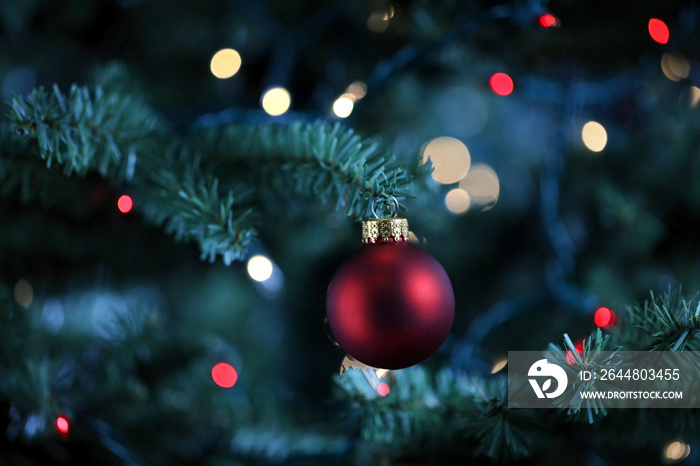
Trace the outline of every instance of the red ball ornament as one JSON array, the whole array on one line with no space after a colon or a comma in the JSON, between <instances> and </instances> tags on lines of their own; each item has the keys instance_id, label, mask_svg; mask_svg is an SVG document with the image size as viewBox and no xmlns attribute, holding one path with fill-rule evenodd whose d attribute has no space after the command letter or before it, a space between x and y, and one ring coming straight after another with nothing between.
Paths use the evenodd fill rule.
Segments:
<instances>
[{"instance_id":1,"label":"red ball ornament","mask_svg":"<svg viewBox=\"0 0 700 466\"><path fill-rule=\"evenodd\" d=\"M408 242L408 223L404 218L369 219L363 222L363 247L345 261L335 273L329 286L327 298L327 315L330 328L341 347L357 360L374 368L399 369L414 365L426 359L438 349L448 336L453 322L455 305L453 289L445 271L435 258L422 249Z\"/></svg>"}]
</instances>

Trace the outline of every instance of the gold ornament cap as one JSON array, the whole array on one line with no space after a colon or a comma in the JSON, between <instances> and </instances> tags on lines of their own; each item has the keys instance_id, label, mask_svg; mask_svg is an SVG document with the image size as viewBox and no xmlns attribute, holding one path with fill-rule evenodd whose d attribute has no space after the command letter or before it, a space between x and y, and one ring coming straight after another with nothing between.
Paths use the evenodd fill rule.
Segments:
<instances>
[{"instance_id":1,"label":"gold ornament cap","mask_svg":"<svg viewBox=\"0 0 700 466\"><path fill-rule=\"evenodd\" d=\"M363 244L374 243L408 241L409 237L409 228L407 219L403 218L377 218L375 219L367 219L362 222L362 240Z\"/></svg>"}]
</instances>

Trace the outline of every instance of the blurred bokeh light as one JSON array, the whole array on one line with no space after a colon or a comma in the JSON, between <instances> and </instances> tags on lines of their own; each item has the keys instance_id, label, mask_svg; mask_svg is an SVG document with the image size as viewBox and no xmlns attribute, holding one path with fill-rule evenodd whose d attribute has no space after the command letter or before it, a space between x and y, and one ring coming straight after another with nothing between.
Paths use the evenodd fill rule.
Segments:
<instances>
[{"instance_id":1,"label":"blurred bokeh light","mask_svg":"<svg viewBox=\"0 0 700 466\"><path fill-rule=\"evenodd\" d=\"M470 205L470 197L468 193L462 189L457 188L451 190L446 194L445 199L445 205L449 211L455 214L460 214L464 213L469 209Z\"/></svg>"},{"instance_id":2,"label":"blurred bokeh light","mask_svg":"<svg viewBox=\"0 0 700 466\"><path fill-rule=\"evenodd\" d=\"M273 264L267 257L260 255L255 255L248 260L247 267L247 272L252 279L259 282L263 282L267 280L272 276L273 270Z\"/></svg>"},{"instance_id":3,"label":"blurred bokeh light","mask_svg":"<svg viewBox=\"0 0 700 466\"><path fill-rule=\"evenodd\" d=\"M291 95L285 88L279 87L268 89L263 95L261 104L265 112L272 116L278 116L284 114L291 107Z\"/></svg>"},{"instance_id":4,"label":"blurred bokeh light","mask_svg":"<svg viewBox=\"0 0 700 466\"><path fill-rule=\"evenodd\" d=\"M607 133L604 127L600 123L593 121L589 121L583 126L582 133L582 139L585 146L590 150L594 152L599 152L603 150L607 144Z\"/></svg>"},{"instance_id":5,"label":"blurred bokeh light","mask_svg":"<svg viewBox=\"0 0 700 466\"><path fill-rule=\"evenodd\" d=\"M222 49L215 53L210 62L210 68L213 75L220 79L224 79L232 77L239 71L242 62L240 54L234 49L226 48L228 49Z\"/></svg>"},{"instance_id":6,"label":"blurred bokeh light","mask_svg":"<svg viewBox=\"0 0 700 466\"><path fill-rule=\"evenodd\" d=\"M471 163L471 157L468 148L460 140L450 137L439 137L430 141L423 150L423 155L422 159L424 164L431 161L433 169L432 176L435 181L442 184L451 184L460 181L468 173Z\"/></svg>"},{"instance_id":7,"label":"blurred bokeh light","mask_svg":"<svg viewBox=\"0 0 700 466\"><path fill-rule=\"evenodd\" d=\"M488 165L483 163L479 163L473 165L465 177L460 182L458 187L467 192L471 200L471 204L475 207L491 207L498 201L500 193L500 184L499 179L494 169Z\"/></svg>"}]
</instances>

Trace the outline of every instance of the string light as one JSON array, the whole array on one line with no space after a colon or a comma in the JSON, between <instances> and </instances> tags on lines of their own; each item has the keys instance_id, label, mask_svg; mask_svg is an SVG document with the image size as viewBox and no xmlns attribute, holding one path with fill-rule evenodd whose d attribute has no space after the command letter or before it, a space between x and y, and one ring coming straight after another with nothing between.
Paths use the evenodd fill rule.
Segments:
<instances>
[{"instance_id":1,"label":"string light","mask_svg":"<svg viewBox=\"0 0 700 466\"><path fill-rule=\"evenodd\" d=\"M333 112L337 117L341 118L345 118L349 116L352 112L354 107L354 96L351 94L344 94L333 102Z\"/></svg>"},{"instance_id":2,"label":"string light","mask_svg":"<svg viewBox=\"0 0 700 466\"><path fill-rule=\"evenodd\" d=\"M675 441L668 444L664 450L664 455L666 459L673 461L679 461L688 457L690 453L691 449L689 445L681 441Z\"/></svg>"},{"instance_id":3,"label":"string light","mask_svg":"<svg viewBox=\"0 0 700 466\"><path fill-rule=\"evenodd\" d=\"M376 389L379 395L383 397L387 396L390 392L390 388L389 387L386 383L382 382L383 383L378 384Z\"/></svg>"},{"instance_id":4,"label":"string light","mask_svg":"<svg viewBox=\"0 0 700 466\"><path fill-rule=\"evenodd\" d=\"M14 299L19 306L26 308L30 306L33 300L33 290L31 284L27 280L21 279L15 284L13 292Z\"/></svg>"},{"instance_id":5,"label":"string light","mask_svg":"<svg viewBox=\"0 0 700 466\"><path fill-rule=\"evenodd\" d=\"M700 102L700 88L691 85L686 88L681 95L681 99L688 103L690 108L696 108Z\"/></svg>"},{"instance_id":6,"label":"string light","mask_svg":"<svg viewBox=\"0 0 700 466\"><path fill-rule=\"evenodd\" d=\"M583 126L582 133L582 139L585 146L590 150L594 152L599 152L603 150L607 143L607 133L604 127L599 123L594 121L590 121Z\"/></svg>"},{"instance_id":7,"label":"string light","mask_svg":"<svg viewBox=\"0 0 700 466\"><path fill-rule=\"evenodd\" d=\"M423 164L426 164L430 159L433 169L432 178L439 183L444 184L451 184L460 181L467 173L471 164L471 159L469 151L465 145L457 139L450 137L438 137L428 142L423 150Z\"/></svg>"},{"instance_id":8,"label":"string light","mask_svg":"<svg viewBox=\"0 0 700 466\"><path fill-rule=\"evenodd\" d=\"M261 104L265 112L272 116L278 116L283 114L290 108L291 102L291 95L285 88L279 87L268 89L263 95Z\"/></svg>"},{"instance_id":9,"label":"string light","mask_svg":"<svg viewBox=\"0 0 700 466\"><path fill-rule=\"evenodd\" d=\"M342 377L348 370L353 369L360 370L370 384L377 393L383 397L390 393L390 387L385 383L379 380L387 375L389 371L388 369L376 368L369 366L356 360L348 354L342 361L339 373Z\"/></svg>"},{"instance_id":10,"label":"string light","mask_svg":"<svg viewBox=\"0 0 700 466\"><path fill-rule=\"evenodd\" d=\"M560 23L558 18L551 14L547 13L542 15L538 18L538 22L540 26L545 28L558 27Z\"/></svg>"},{"instance_id":11,"label":"string light","mask_svg":"<svg viewBox=\"0 0 700 466\"><path fill-rule=\"evenodd\" d=\"M240 69L242 61L239 53L233 49L228 48L217 51L213 56L210 63L210 68L213 75L220 79L226 79L235 75Z\"/></svg>"},{"instance_id":12,"label":"string light","mask_svg":"<svg viewBox=\"0 0 700 466\"><path fill-rule=\"evenodd\" d=\"M662 20L655 18L651 18L648 23L648 30L650 35L652 39L658 43L663 44L667 43L670 35L668 27Z\"/></svg>"},{"instance_id":13,"label":"string light","mask_svg":"<svg viewBox=\"0 0 700 466\"><path fill-rule=\"evenodd\" d=\"M263 282L269 279L272 275L274 267L270 259L262 255L255 255L248 260L247 267L247 272L252 279L259 282Z\"/></svg>"},{"instance_id":14,"label":"string light","mask_svg":"<svg viewBox=\"0 0 700 466\"><path fill-rule=\"evenodd\" d=\"M366 96L367 88L366 84L360 81L357 81L350 84L346 90L346 92L352 94L355 98L359 100Z\"/></svg>"},{"instance_id":15,"label":"string light","mask_svg":"<svg viewBox=\"0 0 700 466\"><path fill-rule=\"evenodd\" d=\"M388 29L390 20L394 17L395 12L393 7L391 6L386 10L377 10L372 13L369 17L367 21L367 27L372 31L378 33L384 32Z\"/></svg>"},{"instance_id":16,"label":"string light","mask_svg":"<svg viewBox=\"0 0 700 466\"><path fill-rule=\"evenodd\" d=\"M450 190L446 195L445 198L445 203L446 207L451 213L458 214L463 214L469 209L471 201L468 193L462 189L458 188Z\"/></svg>"},{"instance_id":17,"label":"string light","mask_svg":"<svg viewBox=\"0 0 700 466\"><path fill-rule=\"evenodd\" d=\"M117 206L119 211L125 214L131 211L133 207L133 201L131 197L127 195L123 195L121 196L120 196L117 202Z\"/></svg>"},{"instance_id":18,"label":"string light","mask_svg":"<svg viewBox=\"0 0 700 466\"><path fill-rule=\"evenodd\" d=\"M661 63L661 68L666 77L674 81L679 81L680 79L684 79L688 77L690 72L690 65L687 59L680 55L676 55L668 53L662 54Z\"/></svg>"},{"instance_id":19,"label":"string light","mask_svg":"<svg viewBox=\"0 0 700 466\"><path fill-rule=\"evenodd\" d=\"M490 86L494 93L498 94L496 95L506 96L512 93L514 86L512 79L507 74L499 72L492 75L490 79Z\"/></svg>"},{"instance_id":20,"label":"string light","mask_svg":"<svg viewBox=\"0 0 700 466\"><path fill-rule=\"evenodd\" d=\"M229 388L234 386L237 381L238 376L236 371L234 367L229 364L224 362L220 362L213 367L211 372L212 378L217 385L223 388Z\"/></svg>"},{"instance_id":21,"label":"string light","mask_svg":"<svg viewBox=\"0 0 700 466\"><path fill-rule=\"evenodd\" d=\"M56 426L59 432L63 434L68 434L69 430L69 424L68 420L64 417L63 416L59 416L56 420Z\"/></svg>"},{"instance_id":22,"label":"string light","mask_svg":"<svg viewBox=\"0 0 700 466\"><path fill-rule=\"evenodd\" d=\"M594 321L597 326L601 328L610 328L615 325L617 319L615 313L609 309L605 307L601 307L594 313Z\"/></svg>"},{"instance_id":23,"label":"string light","mask_svg":"<svg viewBox=\"0 0 700 466\"><path fill-rule=\"evenodd\" d=\"M571 350L567 350L565 358L566 362L570 365L574 365L578 362L578 358L576 354ZM574 348L580 357L583 353L583 340L579 340L575 343Z\"/></svg>"},{"instance_id":24,"label":"string light","mask_svg":"<svg viewBox=\"0 0 700 466\"><path fill-rule=\"evenodd\" d=\"M500 192L500 182L495 170L487 164L477 163L472 166L466 176L459 183L459 187L468 193L471 201L471 206L484 206L484 210L492 208L498 200Z\"/></svg>"}]
</instances>

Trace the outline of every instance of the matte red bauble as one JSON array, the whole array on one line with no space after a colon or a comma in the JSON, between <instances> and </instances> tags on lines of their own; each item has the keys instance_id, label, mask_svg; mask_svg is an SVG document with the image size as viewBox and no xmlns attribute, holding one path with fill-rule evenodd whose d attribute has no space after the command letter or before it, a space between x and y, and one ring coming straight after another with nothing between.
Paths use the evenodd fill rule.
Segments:
<instances>
[{"instance_id":1,"label":"matte red bauble","mask_svg":"<svg viewBox=\"0 0 700 466\"><path fill-rule=\"evenodd\" d=\"M332 278L327 294L327 315L331 331L342 348L350 355L362 363L376 368L399 369L411 366L425 360L438 349L448 336L453 322L455 305L453 289L447 274L435 258L422 249L408 242L408 223L404 218L368 219L363 224L363 247L342 264Z\"/></svg>"}]
</instances>

